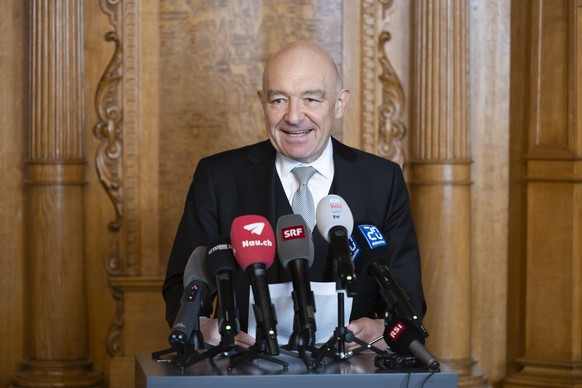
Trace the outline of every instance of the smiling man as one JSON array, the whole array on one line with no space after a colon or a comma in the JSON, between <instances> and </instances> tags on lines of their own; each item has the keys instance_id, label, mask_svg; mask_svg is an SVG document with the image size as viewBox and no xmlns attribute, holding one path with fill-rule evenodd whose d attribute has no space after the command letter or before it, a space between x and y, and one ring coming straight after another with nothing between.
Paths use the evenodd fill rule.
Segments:
<instances>
[{"instance_id":1,"label":"smiling man","mask_svg":"<svg viewBox=\"0 0 582 388\"><path fill-rule=\"evenodd\" d=\"M263 79L263 89L258 92L265 116L268 133L272 144L278 152L290 158L303 163L310 163L318 159L329 142L332 129L343 115L350 96L348 89L342 89L341 79L335 64L330 56L319 47L309 42L300 41L287 46L270 59L265 68Z\"/></svg>"},{"instance_id":2,"label":"smiling man","mask_svg":"<svg viewBox=\"0 0 582 388\"><path fill-rule=\"evenodd\" d=\"M259 215L266 218L274 227L281 216L293 213L291 201L300 184L292 172L296 166L311 166L315 171L307 183L315 204L330 194L337 194L347 202L355 221L374 225L382 232L391 254L386 261L400 286L407 294L414 309L421 318L426 310L422 287L418 246L409 204L409 197L400 167L391 161L347 146L330 136L343 116L350 97L349 91L343 87L337 67L329 54L313 42L299 41L285 46L268 61L264 70L262 90L257 93L263 108L269 140L203 158L198 164L187 196L183 213L169 259L163 293L166 304L166 320L172 325L179 309L183 288L184 268L191 253L199 246L205 246L217 236L229 236L233 219L243 215ZM357 293L353 301L348 328L360 339L368 342L382 335L384 328L383 315L386 305L373 278L364 273L358 273ZM309 270L309 280L313 282L336 282L332 253L326 239L314 227L313 236L315 259ZM248 334L249 280L241 270L234 278L241 330L236 337L236 345L247 346L254 343L254 333ZM212 318L212 303L208 300L203 310L201 329L206 343L216 344L220 341L217 320ZM291 281L291 276L277 258L267 272L268 283L283 283ZM356 346L352 343L346 346L347 351Z\"/></svg>"}]
</instances>

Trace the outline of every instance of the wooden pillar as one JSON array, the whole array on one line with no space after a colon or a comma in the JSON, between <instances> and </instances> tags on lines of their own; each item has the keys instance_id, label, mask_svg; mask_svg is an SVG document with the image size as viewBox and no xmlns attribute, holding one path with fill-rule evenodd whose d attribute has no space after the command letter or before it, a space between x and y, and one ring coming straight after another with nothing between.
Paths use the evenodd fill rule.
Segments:
<instances>
[{"instance_id":1,"label":"wooden pillar","mask_svg":"<svg viewBox=\"0 0 582 388\"><path fill-rule=\"evenodd\" d=\"M411 153L410 176L411 200L421 251L423 280L429 308L425 321L430 336L427 341L427 346L440 361L459 372L459 386L483 386L487 379L473 371L475 361L472 356L471 339L471 221L470 213L471 163L468 123L468 25L468 3L464 0L416 0L414 9L413 56L413 80L411 130Z\"/></svg>"},{"instance_id":2,"label":"wooden pillar","mask_svg":"<svg viewBox=\"0 0 582 388\"><path fill-rule=\"evenodd\" d=\"M525 333L524 355L515 361L522 370L506 379L504 387L582 387L582 123L580 114L582 107L582 2L572 0L531 2L530 62L523 62L530 66L528 120L526 127L528 135L528 152L526 156L527 232L525 275L525 324L521 331Z\"/></svg>"},{"instance_id":3,"label":"wooden pillar","mask_svg":"<svg viewBox=\"0 0 582 388\"><path fill-rule=\"evenodd\" d=\"M102 387L102 376L93 371L88 355L87 315L84 262L84 191L86 168L83 105L83 0L35 0L29 2L30 14L30 107L27 158L25 165L26 208L25 219L25 291L25 319L26 355L13 381L14 387Z\"/></svg>"}]
</instances>

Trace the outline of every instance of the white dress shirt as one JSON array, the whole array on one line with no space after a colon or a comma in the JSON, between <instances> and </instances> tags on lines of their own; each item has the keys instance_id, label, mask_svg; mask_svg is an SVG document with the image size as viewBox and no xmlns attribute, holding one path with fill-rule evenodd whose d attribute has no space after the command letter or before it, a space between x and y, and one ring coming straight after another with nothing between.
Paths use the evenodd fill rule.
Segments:
<instances>
[{"instance_id":1,"label":"white dress shirt","mask_svg":"<svg viewBox=\"0 0 582 388\"><path fill-rule=\"evenodd\" d=\"M275 164L276 168L289 202L291 204L293 195L298 188L299 184L296 178L290 171L297 166L313 166L317 171L309 181L308 186L314 199L315 208L317 209L317 205L321 199L328 195L330 190L334 175L333 148L332 143L330 138L321 156L313 162L308 164L302 163L287 157L277 152Z\"/></svg>"}]
</instances>

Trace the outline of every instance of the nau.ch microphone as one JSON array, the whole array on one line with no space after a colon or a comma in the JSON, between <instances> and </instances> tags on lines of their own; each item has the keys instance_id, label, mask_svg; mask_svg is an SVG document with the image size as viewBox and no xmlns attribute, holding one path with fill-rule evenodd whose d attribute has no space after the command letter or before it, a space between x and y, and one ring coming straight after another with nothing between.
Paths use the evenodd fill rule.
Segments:
<instances>
[{"instance_id":1,"label":"nau.ch microphone","mask_svg":"<svg viewBox=\"0 0 582 388\"><path fill-rule=\"evenodd\" d=\"M235 218L231 226L230 238L235 258L241 268L248 274L255 302L253 307L257 324L257 341L265 340L267 353L271 355L279 355L277 337L275 309L271 302L266 273L267 269L273 264L275 255L275 239L273 229L266 218L256 215L246 215Z\"/></svg>"}]
</instances>

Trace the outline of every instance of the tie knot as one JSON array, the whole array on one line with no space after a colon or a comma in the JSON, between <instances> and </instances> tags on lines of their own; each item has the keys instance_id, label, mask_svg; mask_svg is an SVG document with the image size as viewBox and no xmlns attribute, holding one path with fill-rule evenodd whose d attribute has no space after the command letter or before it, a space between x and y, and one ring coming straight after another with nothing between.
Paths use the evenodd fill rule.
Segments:
<instances>
[{"instance_id":1,"label":"tie knot","mask_svg":"<svg viewBox=\"0 0 582 388\"><path fill-rule=\"evenodd\" d=\"M291 171L294 175L298 181L300 185L302 185L307 184L307 183L315 173L316 169L310 166L300 166L292 169Z\"/></svg>"}]
</instances>

